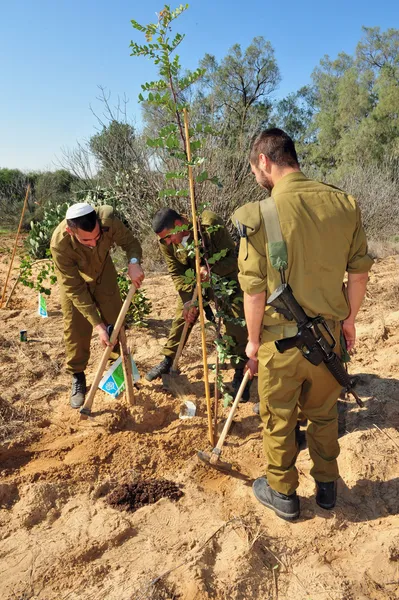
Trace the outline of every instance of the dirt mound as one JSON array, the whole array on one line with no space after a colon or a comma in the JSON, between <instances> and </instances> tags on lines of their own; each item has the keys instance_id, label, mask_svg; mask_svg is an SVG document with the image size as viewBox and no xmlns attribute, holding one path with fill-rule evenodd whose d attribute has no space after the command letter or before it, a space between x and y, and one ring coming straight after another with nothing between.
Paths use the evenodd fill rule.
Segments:
<instances>
[{"instance_id":1,"label":"dirt mound","mask_svg":"<svg viewBox=\"0 0 399 600\"><path fill-rule=\"evenodd\" d=\"M301 516L297 523L286 523L255 501L251 489L252 480L264 473L261 423L251 408L257 400L256 385L252 385L250 402L239 405L221 458L234 466L228 473L215 470L197 460L197 451L210 452L201 365L201 342L197 325L182 357L180 383L184 394L197 406L195 418L180 420L181 399L163 391L161 381L140 382L132 408L122 394L116 401L99 391L95 397L92 420L80 421L78 413L69 407L70 378L64 371L63 325L57 289L48 298L49 319L37 316L37 295L19 286L7 310L1 310L0 361L1 398L0 405L0 538L1 600L29 599L36 600L220 600L288 600L393 600L399 597L399 481L398 460L399 438L399 328L396 259L379 260L371 273L370 287L359 317L357 346L349 371L359 376L357 391L366 406L361 410L350 397L340 404L340 441L338 501L333 512L317 507L308 449L301 450L297 460ZM153 306L148 328L127 330L128 342L141 374L159 362L175 307L176 295L169 276L149 276L145 280L146 292ZM88 384L92 381L101 353L95 339L87 372ZM121 485L116 499L136 510L120 510L105 499ZM19 330L28 329L28 342L19 343ZM220 408L219 433L229 410ZM226 383L232 380L233 370L223 372ZM179 493L185 488L177 503L169 497ZM0 265L0 278L8 266Z\"/></svg>"},{"instance_id":2,"label":"dirt mound","mask_svg":"<svg viewBox=\"0 0 399 600\"><path fill-rule=\"evenodd\" d=\"M150 479L122 485L118 487L109 494L106 499L111 506L120 510L125 510L129 512L134 512L138 509L150 504L153 504L162 498L166 498L176 501L183 496L181 486L173 482L162 479Z\"/></svg>"}]
</instances>

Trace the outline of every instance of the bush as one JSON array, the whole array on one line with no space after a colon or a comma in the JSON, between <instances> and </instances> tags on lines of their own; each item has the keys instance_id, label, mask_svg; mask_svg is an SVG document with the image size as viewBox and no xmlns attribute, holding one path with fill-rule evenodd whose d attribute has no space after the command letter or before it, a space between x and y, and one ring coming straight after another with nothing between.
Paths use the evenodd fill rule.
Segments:
<instances>
[{"instance_id":1,"label":"bush","mask_svg":"<svg viewBox=\"0 0 399 600\"><path fill-rule=\"evenodd\" d=\"M45 258L50 247L51 236L56 227L65 217L69 204L65 202L65 203L53 205L45 208L41 222L31 222L31 230L28 236L27 241L28 251L31 257L38 259Z\"/></svg>"},{"instance_id":2,"label":"bush","mask_svg":"<svg viewBox=\"0 0 399 600\"><path fill-rule=\"evenodd\" d=\"M125 320L128 325L143 326L147 326L146 318L151 312L152 308L152 304L147 298L143 290L137 290L133 297L132 301L126 316ZM121 296L123 302L127 296L131 283L130 279L126 276L124 272L118 272L118 284Z\"/></svg>"},{"instance_id":3,"label":"bush","mask_svg":"<svg viewBox=\"0 0 399 600\"><path fill-rule=\"evenodd\" d=\"M380 165L374 164L364 165L360 164L339 178L335 183L342 189L351 194L358 200L362 213L363 223L369 240L386 241L392 241L399 231L399 180L398 169L394 162L386 161Z\"/></svg>"}]
</instances>

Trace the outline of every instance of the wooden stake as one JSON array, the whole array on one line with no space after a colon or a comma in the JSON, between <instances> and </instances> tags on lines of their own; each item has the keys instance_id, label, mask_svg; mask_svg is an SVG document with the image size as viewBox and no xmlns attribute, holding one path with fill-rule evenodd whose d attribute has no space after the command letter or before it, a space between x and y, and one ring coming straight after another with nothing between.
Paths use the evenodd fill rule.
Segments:
<instances>
[{"instance_id":1,"label":"wooden stake","mask_svg":"<svg viewBox=\"0 0 399 600\"><path fill-rule=\"evenodd\" d=\"M204 370L204 378L206 402L207 408L208 426L209 440L212 446L214 446L214 436L212 422L211 405L207 356L205 329L205 322L203 308L201 281L200 272L200 259L196 208L195 197L194 182L192 170L192 166L188 164L188 170L191 204L194 241L195 247L196 280L198 293L199 315L200 320L202 349ZM187 159L190 164L191 161L191 153L189 129L188 115L187 108L183 109L184 115L185 139Z\"/></svg>"},{"instance_id":2,"label":"wooden stake","mask_svg":"<svg viewBox=\"0 0 399 600\"><path fill-rule=\"evenodd\" d=\"M12 288L8 298L4 306L5 310L7 308L9 303L16 288L19 282L20 278L21 275L19 274Z\"/></svg>"},{"instance_id":3,"label":"wooden stake","mask_svg":"<svg viewBox=\"0 0 399 600\"><path fill-rule=\"evenodd\" d=\"M122 365L124 374L126 395L129 403L132 407L135 404L134 397L133 378L131 361L130 356L130 352L127 346L126 334L124 325L122 325L119 334L119 339L121 351L122 359Z\"/></svg>"},{"instance_id":4,"label":"wooden stake","mask_svg":"<svg viewBox=\"0 0 399 600\"><path fill-rule=\"evenodd\" d=\"M16 236L14 247L8 272L2 296L0 302L0 310L2 307L6 292L7 286L13 263L16 251L20 230L22 225L23 219L25 212L31 187L28 183L23 206L19 224Z\"/></svg>"}]
</instances>

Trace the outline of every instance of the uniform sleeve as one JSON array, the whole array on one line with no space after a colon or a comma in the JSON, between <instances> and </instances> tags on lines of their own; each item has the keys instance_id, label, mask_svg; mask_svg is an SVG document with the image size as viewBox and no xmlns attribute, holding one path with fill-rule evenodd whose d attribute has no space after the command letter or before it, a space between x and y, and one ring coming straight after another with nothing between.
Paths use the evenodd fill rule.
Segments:
<instances>
[{"instance_id":1,"label":"uniform sleeve","mask_svg":"<svg viewBox=\"0 0 399 600\"><path fill-rule=\"evenodd\" d=\"M266 291L267 287L267 260L265 252L265 242L263 232L260 231L248 237L241 237L238 261L239 273L238 277L241 288L244 292L250 295L254 295Z\"/></svg>"},{"instance_id":2,"label":"uniform sleeve","mask_svg":"<svg viewBox=\"0 0 399 600\"><path fill-rule=\"evenodd\" d=\"M212 269L216 274L223 277L237 271L237 258L235 254L235 244L227 229L220 219L218 221L218 225L222 226L210 234L211 241L213 248L215 248L216 252L220 252L221 250L228 249L227 255L215 263Z\"/></svg>"},{"instance_id":3,"label":"uniform sleeve","mask_svg":"<svg viewBox=\"0 0 399 600\"><path fill-rule=\"evenodd\" d=\"M121 220L116 217L112 218L112 237L113 241L125 251L128 262L132 258L136 258L141 260L142 256L142 250L141 246L139 242L135 237L129 228L124 225Z\"/></svg>"},{"instance_id":4,"label":"uniform sleeve","mask_svg":"<svg viewBox=\"0 0 399 600\"><path fill-rule=\"evenodd\" d=\"M76 264L73 259L58 251L54 247L50 247L54 261L57 278L59 283L66 295L74 305L91 324L94 327L103 322L99 314L88 289L87 284L80 275Z\"/></svg>"},{"instance_id":5,"label":"uniform sleeve","mask_svg":"<svg viewBox=\"0 0 399 600\"><path fill-rule=\"evenodd\" d=\"M353 237L348 258L347 271L348 273L357 274L369 272L374 262L372 258L368 255L368 251L366 235L362 224L360 210L356 204L357 218L357 225Z\"/></svg>"},{"instance_id":6,"label":"uniform sleeve","mask_svg":"<svg viewBox=\"0 0 399 600\"><path fill-rule=\"evenodd\" d=\"M171 276L176 289L179 294L181 299L184 303L192 299L193 292L193 286L189 284L185 283L185 271L189 268L178 261L165 244L160 243L160 249L166 263L168 271Z\"/></svg>"}]
</instances>

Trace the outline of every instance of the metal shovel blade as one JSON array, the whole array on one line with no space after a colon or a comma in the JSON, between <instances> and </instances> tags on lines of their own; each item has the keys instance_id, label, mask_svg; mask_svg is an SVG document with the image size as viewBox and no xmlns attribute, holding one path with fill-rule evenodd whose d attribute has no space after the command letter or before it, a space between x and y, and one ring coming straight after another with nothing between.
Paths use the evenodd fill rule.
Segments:
<instances>
[{"instance_id":1,"label":"metal shovel blade","mask_svg":"<svg viewBox=\"0 0 399 600\"><path fill-rule=\"evenodd\" d=\"M218 459L215 464L210 461L210 455L202 451L198 451L197 454L198 458L204 463L211 467L223 472L230 471L231 471L232 467L232 465L233 464L222 461Z\"/></svg>"}]
</instances>

